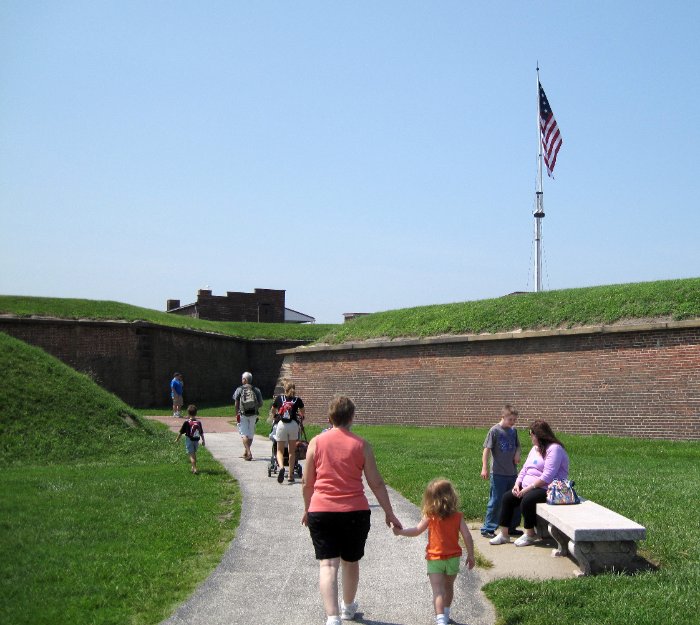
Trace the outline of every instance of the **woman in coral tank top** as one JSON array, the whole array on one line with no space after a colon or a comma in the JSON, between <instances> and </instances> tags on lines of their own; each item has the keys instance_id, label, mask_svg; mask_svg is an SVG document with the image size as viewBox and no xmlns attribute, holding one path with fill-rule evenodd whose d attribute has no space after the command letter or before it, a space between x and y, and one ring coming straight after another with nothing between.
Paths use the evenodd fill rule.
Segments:
<instances>
[{"instance_id":1,"label":"woman in coral tank top","mask_svg":"<svg viewBox=\"0 0 700 625\"><path fill-rule=\"evenodd\" d=\"M333 427L312 439L308 447L303 480L305 512L301 522L309 528L320 570L319 575L320 591L327 617L326 625L340 625L342 620L352 620L358 608L356 597L359 580L359 560L363 557L365 544L370 527L370 510L362 480L363 473L368 484L384 512L387 526L401 528L401 524L393 511L384 481L378 470L371 446L363 439L350 431L356 408L348 397L334 397L329 407L329 419ZM338 599L338 572L340 568L343 584L343 600L339 610Z\"/></svg>"}]
</instances>

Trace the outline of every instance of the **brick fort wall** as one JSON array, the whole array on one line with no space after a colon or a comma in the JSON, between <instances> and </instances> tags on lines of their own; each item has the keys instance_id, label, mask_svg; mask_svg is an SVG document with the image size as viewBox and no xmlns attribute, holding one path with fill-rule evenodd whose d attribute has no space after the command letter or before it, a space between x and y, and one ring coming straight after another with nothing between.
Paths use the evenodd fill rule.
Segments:
<instances>
[{"instance_id":1,"label":"brick fort wall","mask_svg":"<svg viewBox=\"0 0 700 625\"><path fill-rule=\"evenodd\" d=\"M271 396L278 378L283 357L277 353L281 349L299 346L303 341L249 340L156 325L144 322L77 321L71 320L10 318L0 318L0 330L43 349L78 371L88 374L100 385L135 407L163 407L170 403L169 383L175 371L183 372L185 386L184 398L187 403L230 403L233 391L240 383L240 374L247 370L253 373L253 381L267 397Z\"/></svg>"},{"instance_id":2,"label":"brick fort wall","mask_svg":"<svg viewBox=\"0 0 700 625\"><path fill-rule=\"evenodd\" d=\"M295 381L298 394L304 398L310 422L325 423L328 402L337 392L350 396L357 405L356 423L486 427L495 423L503 403L512 403L520 411L522 427L535 418L547 419L556 431L585 434L700 440L700 320L620 328L602 327L560 331L509 333L499 335L403 340L324 347L314 346L286 351L282 374Z\"/></svg>"}]
</instances>

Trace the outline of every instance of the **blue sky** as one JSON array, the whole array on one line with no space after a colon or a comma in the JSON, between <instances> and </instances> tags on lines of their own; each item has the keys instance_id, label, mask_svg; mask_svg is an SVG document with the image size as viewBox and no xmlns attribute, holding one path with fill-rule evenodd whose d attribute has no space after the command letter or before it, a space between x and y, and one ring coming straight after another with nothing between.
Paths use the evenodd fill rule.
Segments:
<instances>
[{"instance_id":1,"label":"blue sky","mask_svg":"<svg viewBox=\"0 0 700 625\"><path fill-rule=\"evenodd\" d=\"M194 301L197 289L207 286L217 294L261 288L287 289L287 305L325 322L341 322L343 312L364 312L485 298L533 288L533 217L537 140L536 65L564 139L553 181L544 177L544 285L548 289L700 276L700 158L700 2L410 2L29 1L5 0L0 8L0 293L115 300L162 310L167 298Z\"/></svg>"}]
</instances>

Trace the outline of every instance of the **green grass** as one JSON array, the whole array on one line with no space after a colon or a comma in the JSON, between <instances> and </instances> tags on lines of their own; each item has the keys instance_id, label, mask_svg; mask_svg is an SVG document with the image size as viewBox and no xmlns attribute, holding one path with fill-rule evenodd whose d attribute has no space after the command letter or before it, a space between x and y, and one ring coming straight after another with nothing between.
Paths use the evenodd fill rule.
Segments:
<instances>
[{"instance_id":1,"label":"green grass","mask_svg":"<svg viewBox=\"0 0 700 625\"><path fill-rule=\"evenodd\" d=\"M201 417L219 417L231 421L235 418L235 408L232 402L228 404L221 405L217 404L197 404L197 414ZM172 405L165 405L158 408L144 408L132 409L138 414L142 416L168 416L172 415ZM265 420L268 416L272 401L271 397L270 399L265 399L259 411L260 415L260 419L256 427L256 433L265 424ZM184 415L186 411L184 409L182 413Z\"/></svg>"},{"instance_id":2,"label":"green grass","mask_svg":"<svg viewBox=\"0 0 700 625\"><path fill-rule=\"evenodd\" d=\"M235 417L235 410L232 402L230 405L206 404L197 404L197 412L199 417L225 417L230 418ZM172 416L172 405L166 405L156 408L134 408L133 411L142 416ZM183 416L186 412L186 407L182 411Z\"/></svg>"},{"instance_id":3,"label":"green grass","mask_svg":"<svg viewBox=\"0 0 700 625\"><path fill-rule=\"evenodd\" d=\"M174 436L163 425L146 422L122 402L44 352L0 333L0 378L3 382L3 401L0 405L0 428L3 433L0 460L4 483L0 523L6 557L0 561L0 576L5 583L5 622L14 624L152 624L166 618L215 567L233 536L239 520L241 500L237 484L204 448L198 455L200 475L192 477L183 444L174 445Z\"/></svg>"},{"instance_id":4,"label":"green grass","mask_svg":"<svg viewBox=\"0 0 700 625\"><path fill-rule=\"evenodd\" d=\"M198 416L203 417L214 417L221 418L231 423L235 423L235 409L232 403L223 405L209 405L197 406L198 410ZM256 436L268 437L272 427L267 421L272 402L272 398L264 399L263 405L260 409L260 418L256 425ZM172 412L172 406L165 406L161 408L133 409L136 413L142 416L169 416ZM306 429L309 439L313 436L319 433L322 427L313 425L307 425Z\"/></svg>"},{"instance_id":5,"label":"green grass","mask_svg":"<svg viewBox=\"0 0 700 625\"><path fill-rule=\"evenodd\" d=\"M256 338L283 340L313 341L326 334L334 328L334 324L298 324L207 321L111 301L59 298L0 295L0 314L10 314L21 317L39 316L66 319L116 320L131 322L144 321L165 326L198 330L251 339Z\"/></svg>"},{"instance_id":6,"label":"green grass","mask_svg":"<svg viewBox=\"0 0 700 625\"><path fill-rule=\"evenodd\" d=\"M120 320L132 322L140 320L173 327L188 328L245 338L287 339L336 343L374 338L421 337L448 334L492 333L523 329L557 328L596 324L611 324L622 320L667 317L675 320L700 318L700 278L601 286L523 294L486 300L426 306L381 312L358 318L347 324L271 324L216 322L185 317L117 302L76 299L0 295L0 314L11 314L24 317L33 315L71 319Z\"/></svg>"},{"instance_id":7,"label":"green grass","mask_svg":"<svg viewBox=\"0 0 700 625\"><path fill-rule=\"evenodd\" d=\"M241 499L235 483L204 448L200 453L201 476L191 476L183 449L165 427L148 422L123 403L45 353L0 333L0 378L3 382L0 424L3 433L0 458L5 483L0 518L6 556L0 564L0 574L5 582L6 616L12 624L151 624L166 618L219 561L237 526ZM538 582L506 578L489 583L484 590L497 608L499 625L541 625L564 621L570 625L698 623L700 574L700 516L697 512L697 493L700 489L700 447L698 443L565 435L563 439L571 458L571 474L581 494L647 526L648 539L642 543L642 554L658 565L660 570L631 576L608 574L595 577ZM462 509L469 520L483 517L489 485L478 476L485 429L425 428L386 426L357 426L356 431L373 443L380 470L388 483L418 505L426 482L441 474L451 479L462 495ZM211 406L201 409L204 416L221 415L231 419L232 408ZM267 399L256 433L267 436ZM307 427L310 437L320 431L318 426Z\"/></svg>"},{"instance_id":8,"label":"green grass","mask_svg":"<svg viewBox=\"0 0 700 625\"><path fill-rule=\"evenodd\" d=\"M336 343L374 338L421 337L449 334L494 333L522 329L554 328L596 324L608 324L627 319L667 317L677 320L700 317L700 278L616 285L521 294L493 299L459 303L426 306L382 312L358 318L349 323L338 325L321 340L325 342Z\"/></svg>"},{"instance_id":9,"label":"green grass","mask_svg":"<svg viewBox=\"0 0 700 625\"><path fill-rule=\"evenodd\" d=\"M550 625L559 621L571 625L656 625L660 623L697 623L700 606L697 590L700 586L700 520L697 507L697 494L700 490L700 445L695 442L674 442L587 436L563 435L571 460L571 477L576 481L578 493L645 525L648 537L641 545L641 554L660 567L658 571L631 575L607 574L593 577L535 582L518 579L504 579L487 584L484 591L498 609L498 625ZM488 497L488 483L480 478L480 457L486 429L425 428L380 426L357 426L354 430L373 444L380 470L388 483L419 506L424 487L430 479L441 475L453 480L461 495L462 509L468 519L482 519Z\"/></svg>"}]
</instances>

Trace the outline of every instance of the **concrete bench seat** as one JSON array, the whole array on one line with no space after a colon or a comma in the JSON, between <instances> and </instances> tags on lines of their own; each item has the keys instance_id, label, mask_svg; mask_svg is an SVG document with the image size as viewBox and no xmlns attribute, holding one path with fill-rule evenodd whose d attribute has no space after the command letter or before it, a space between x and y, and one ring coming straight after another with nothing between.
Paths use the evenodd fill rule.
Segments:
<instances>
[{"instance_id":1,"label":"concrete bench seat","mask_svg":"<svg viewBox=\"0 0 700 625\"><path fill-rule=\"evenodd\" d=\"M564 556L571 554L579 565L583 574L593 574L604 571L633 570L636 557L637 541L646 539L646 528L617 513L591 501L584 500L578 505L559 505L537 504L536 511L539 518L546 522L549 533L556 542L559 548L552 553L556 556Z\"/></svg>"}]
</instances>

